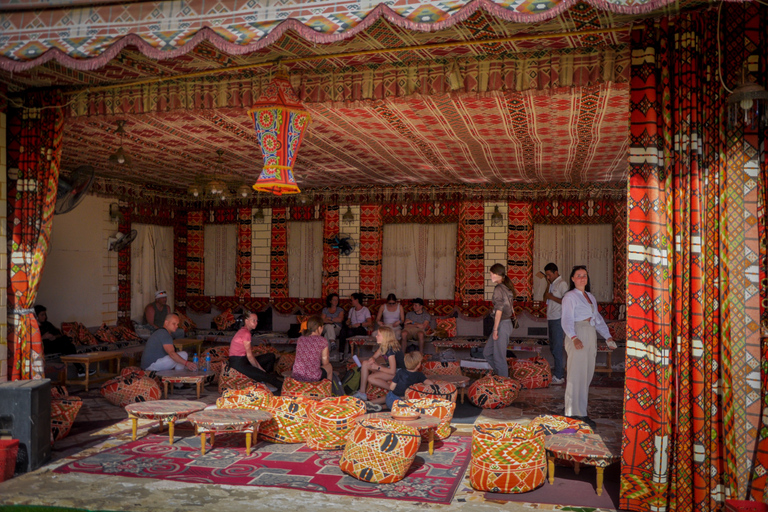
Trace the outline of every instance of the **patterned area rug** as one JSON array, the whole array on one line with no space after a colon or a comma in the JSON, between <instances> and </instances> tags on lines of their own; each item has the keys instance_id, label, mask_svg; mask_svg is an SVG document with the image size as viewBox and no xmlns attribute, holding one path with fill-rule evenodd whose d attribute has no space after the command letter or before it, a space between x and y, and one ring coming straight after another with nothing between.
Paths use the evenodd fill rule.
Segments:
<instances>
[{"instance_id":1,"label":"patterned area rug","mask_svg":"<svg viewBox=\"0 0 768 512\"><path fill-rule=\"evenodd\" d=\"M436 441L434 454L430 456L424 444L405 478L395 484L372 484L358 480L342 472L338 466L342 451L313 451L302 444L290 444L284 445L261 442L254 447L250 456L246 456L243 434L216 435L215 448L201 455L199 437L178 438L172 446L168 444L168 435L148 435L142 438L62 466L56 469L57 473L78 472L207 484L279 487L342 495L444 504L449 504L461 481L470 460L471 436L454 435L443 441Z\"/></svg>"}]
</instances>

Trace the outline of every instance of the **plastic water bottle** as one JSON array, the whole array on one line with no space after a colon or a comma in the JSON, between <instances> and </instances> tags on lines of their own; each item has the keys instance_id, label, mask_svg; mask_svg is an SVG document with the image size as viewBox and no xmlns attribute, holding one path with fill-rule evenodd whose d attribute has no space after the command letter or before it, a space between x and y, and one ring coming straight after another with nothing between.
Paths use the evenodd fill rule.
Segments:
<instances>
[{"instance_id":1,"label":"plastic water bottle","mask_svg":"<svg viewBox=\"0 0 768 512\"><path fill-rule=\"evenodd\" d=\"M198 365L198 357L197 353L195 353L192 361L195 366L199 368Z\"/></svg>"},{"instance_id":2,"label":"plastic water bottle","mask_svg":"<svg viewBox=\"0 0 768 512\"><path fill-rule=\"evenodd\" d=\"M206 354L205 361L205 365L203 371L206 372L210 371L211 363L211 359L210 354Z\"/></svg>"}]
</instances>

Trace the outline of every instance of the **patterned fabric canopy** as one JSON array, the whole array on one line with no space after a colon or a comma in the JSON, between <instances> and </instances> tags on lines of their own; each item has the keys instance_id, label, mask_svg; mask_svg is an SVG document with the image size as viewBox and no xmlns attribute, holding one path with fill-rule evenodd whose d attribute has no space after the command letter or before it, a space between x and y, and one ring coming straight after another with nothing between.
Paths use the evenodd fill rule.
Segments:
<instances>
[{"instance_id":1,"label":"patterned fabric canopy","mask_svg":"<svg viewBox=\"0 0 768 512\"><path fill-rule=\"evenodd\" d=\"M577 4L577 0L459 0L448 2L405 0L383 3L340 0L311 7L297 0L274 3L239 2L235 0L208 2L204 0L170 0L150 2L100 2L98 6L90 6L79 0L29 0L15 2L12 7L0 11L0 69L19 71L32 68L53 59L68 67L84 70L103 66L125 47L134 46L143 54L155 59L172 59L188 53L203 41L210 41L214 46L230 55L248 54L272 44L288 31L294 31L304 39L317 43L328 43L348 38L384 19L394 25L417 31L434 31L453 26L481 9L499 18L520 23L533 23L552 18ZM647 13L672 3L672 0L589 0L589 4L612 12L636 14ZM676 3L683 7L703 2L698 0L685 0Z\"/></svg>"}]
</instances>

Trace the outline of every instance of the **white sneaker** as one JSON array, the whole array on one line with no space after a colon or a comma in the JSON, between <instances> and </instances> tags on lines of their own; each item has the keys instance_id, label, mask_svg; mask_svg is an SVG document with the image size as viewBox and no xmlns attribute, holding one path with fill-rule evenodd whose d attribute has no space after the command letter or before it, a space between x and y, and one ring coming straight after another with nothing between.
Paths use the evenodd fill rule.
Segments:
<instances>
[{"instance_id":1,"label":"white sneaker","mask_svg":"<svg viewBox=\"0 0 768 512\"><path fill-rule=\"evenodd\" d=\"M367 412L372 412L374 413L381 412L383 408L380 404L376 404L372 402L368 401L365 405L366 405Z\"/></svg>"},{"instance_id":2,"label":"white sneaker","mask_svg":"<svg viewBox=\"0 0 768 512\"><path fill-rule=\"evenodd\" d=\"M269 391L273 393L277 391L277 388L271 384L269 383L263 383L267 388Z\"/></svg>"},{"instance_id":3,"label":"white sneaker","mask_svg":"<svg viewBox=\"0 0 768 512\"><path fill-rule=\"evenodd\" d=\"M555 376L553 376L550 383L552 385L560 385L564 384L565 380L564 378L558 378Z\"/></svg>"},{"instance_id":4,"label":"white sneaker","mask_svg":"<svg viewBox=\"0 0 768 512\"><path fill-rule=\"evenodd\" d=\"M361 400L366 401L368 400L368 397L366 393L359 391L358 391L353 394L353 397L357 398Z\"/></svg>"}]
</instances>

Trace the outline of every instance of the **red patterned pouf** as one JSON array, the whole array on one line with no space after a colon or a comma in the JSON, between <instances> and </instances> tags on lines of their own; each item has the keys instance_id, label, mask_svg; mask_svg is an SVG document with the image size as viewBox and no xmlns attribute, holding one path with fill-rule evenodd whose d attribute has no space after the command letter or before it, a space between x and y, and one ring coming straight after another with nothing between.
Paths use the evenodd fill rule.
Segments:
<instances>
[{"instance_id":1,"label":"red patterned pouf","mask_svg":"<svg viewBox=\"0 0 768 512\"><path fill-rule=\"evenodd\" d=\"M519 394L520 385L516 380L492 375L483 378L475 382L470 386L468 394L471 402L476 406L487 409L495 409L507 407L512 404Z\"/></svg>"},{"instance_id":2,"label":"red patterned pouf","mask_svg":"<svg viewBox=\"0 0 768 512\"><path fill-rule=\"evenodd\" d=\"M449 438L451 434L451 422L457 403L446 400L430 398L413 400L405 399L396 401L393 405L392 410L392 414L396 414L403 409L418 411L420 414L433 416L439 419L440 423L435 432L435 437L440 440ZM425 442L429 441L428 431L422 431L422 437Z\"/></svg>"},{"instance_id":3,"label":"red patterned pouf","mask_svg":"<svg viewBox=\"0 0 768 512\"><path fill-rule=\"evenodd\" d=\"M518 381L524 389L531 389L544 388L549 387L552 375L550 366L546 359L539 357L527 359L507 358L509 369L509 377Z\"/></svg>"},{"instance_id":4,"label":"red patterned pouf","mask_svg":"<svg viewBox=\"0 0 768 512\"><path fill-rule=\"evenodd\" d=\"M388 390L381 388L370 383L367 383L366 390L366 394L369 401L378 399L379 398L386 397Z\"/></svg>"},{"instance_id":5,"label":"red patterned pouf","mask_svg":"<svg viewBox=\"0 0 768 512\"><path fill-rule=\"evenodd\" d=\"M219 375L218 392L223 395L226 390L230 390L247 389L253 386L257 383L244 374L226 364Z\"/></svg>"},{"instance_id":6,"label":"red patterned pouf","mask_svg":"<svg viewBox=\"0 0 768 512\"><path fill-rule=\"evenodd\" d=\"M293 443L302 443L306 442L309 426L308 411L314 407L317 402L301 397L280 397L271 397L265 409L273 415L273 419L263 424L259 431L259 437L271 442L288 444Z\"/></svg>"},{"instance_id":7,"label":"red patterned pouf","mask_svg":"<svg viewBox=\"0 0 768 512\"><path fill-rule=\"evenodd\" d=\"M552 415L541 415L534 418L528 426L536 430L545 436L566 433L592 434L593 430L588 424L582 421L564 416Z\"/></svg>"},{"instance_id":8,"label":"red patterned pouf","mask_svg":"<svg viewBox=\"0 0 768 512\"><path fill-rule=\"evenodd\" d=\"M224 391L222 397L218 398L216 402L216 407L222 409L234 409L238 408L253 409L266 409L273 395L262 383L257 383L255 386L240 390L229 389Z\"/></svg>"},{"instance_id":9,"label":"red patterned pouf","mask_svg":"<svg viewBox=\"0 0 768 512\"><path fill-rule=\"evenodd\" d=\"M374 418L360 421L358 426L348 437L349 442L345 446L344 452L339 462L340 469L346 473L362 481L384 484L400 481L404 477L414 460L421 442L421 437L418 431L413 427L404 425L391 420Z\"/></svg>"},{"instance_id":10,"label":"red patterned pouf","mask_svg":"<svg viewBox=\"0 0 768 512\"><path fill-rule=\"evenodd\" d=\"M124 407L129 404L139 402L147 402L161 399L162 395L161 389L155 379L145 376L137 376L132 373L127 376L122 376L116 377L108 381L101 387L100 392L103 397L112 404L120 407Z\"/></svg>"},{"instance_id":11,"label":"red patterned pouf","mask_svg":"<svg viewBox=\"0 0 768 512\"><path fill-rule=\"evenodd\" d=\"M475 490L500 493L521 493L530 491L542 485L546 477L546 463L545 436L532 429L513 423L508 424L479 424L474 427L472 443L472 456L470 466L470 484Z\"/></svg>"},{"instance_id":12,"label":"red patterned pouf","mask_svg":"<svg viewBox=\"0 0 768 512\"><path fill-rule=\"evenodd\" d=\"M309 382L299 381L288 376L284 381L281 392L281 396L289 397L291 396L302 397L318 401L332 396L332 382L328 379L316 382Z\"/></svg>"},{"instance_id":13,"label":"red patterned pouf","mask_svg":"<svg viewBox=\"0 0 768 512\"><path fill-rule=\"evenodd\" d=\"M211 371L214 376L212 380L212 384L218 382L219 376L228 362L229 356L229 346L222 346L220 347L215 347L207 349L201 354L201 360L205 361L206 357L210 355L211 367Z\"/></svg>"},{"instance_id":14,"label":"red patterned pouf","mask_svg":"<svg viewBox=\"0 0 768 512\"><path fill-rule=\"evenodd\" d=\"M160 385L162 384L161 379L157 376L155 371L144 370L139 367L135 366L130 366L122 369L120 373L120 377L127 377L131 376L140 377L148 377L153 379Z\"/></svg>"},{"instance_id":15,"label":"red patterned pouf","mask_svg":"<svg viewBox=\"0 0 768 512\"><path fill-rule=\"evenodd\" d=\"M306 445L313 450L336 450L343 449L347 441L347 436L352 429L356 427L356 418L366 413L366 407L363 401L350 396L327 398L320 401L315 407L308 411L308 417L311 425L307 433Z\"/></svg>"},{"instance_id":16,"label":"red patterned pouf","mask_svg":"<svg viewBox=\"0 0 768 512\"><path fill-rule=\"evenodd\" d=\"M428 377L431 375L453 375L462 376L462 370L459 362L450 362L431 361L422 363L422 372Z\"/></svg>"},{"instance_id":17,"label":"red patterned pouf","mask_svg":"<svg viewBox=\"0 0 768 512\"><path fill-rule=\"evenodd\" d=\"M291 371L295 362L295 353L283 353L279 355L275 365L274 371L279 375L280 375L288 371Z\"/></svg>"},{"instance_id":18,"label":"red patterned pouf","mask_svg":"<svg viewBox=\"0 0 768 512\"><path fill-rule=\"evenodd\" d=\"M440 382L432 384L427 384L421 383L410 386L406 391L405 398L414 400L432 398L446 400L455 403L458 393L457 387L450 383Z\"/></svg>"},{"instance_id":19,"label":"red patterned pouf","mask_svg":"<svg viewBox=\"0 0 768 512\"><path fill-rule=\"evenodd\" d=\"M66 437L70 431L77 415L83 404L80 397L70 397L65 386L51 386L51 442L53 443Z\"/></svg>"}]
</instances>

